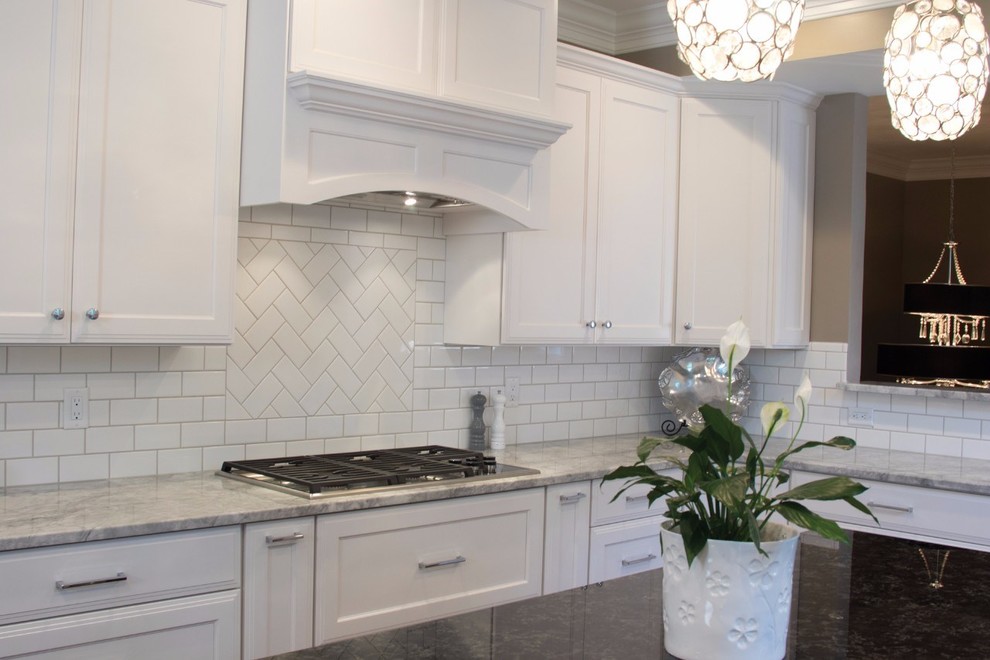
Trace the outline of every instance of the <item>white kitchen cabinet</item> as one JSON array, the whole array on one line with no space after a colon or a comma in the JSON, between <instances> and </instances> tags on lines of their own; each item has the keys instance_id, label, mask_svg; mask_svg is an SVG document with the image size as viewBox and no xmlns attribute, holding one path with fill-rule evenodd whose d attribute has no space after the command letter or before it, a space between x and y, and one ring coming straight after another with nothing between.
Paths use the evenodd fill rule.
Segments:
<instances>
[{"instance_id":1,"label":"white kitchen cabinet","mask_svg":"<svg viewBox=\"0 0 990 660\"><path fill-rule=\"evenodd\" d=\"M809 341L813 173L815 110L819 99L785 86L754 91L730 87L701 88L688 83L689 97L682 102L679 223L677 244L676 344L716 345L729 324L741 318L749 326L753 345L771 347L803 346Z\"/></svg>"},{"instance_id":2,"label":"white kitchen cabinet","mask_svg":"<svg viewBox=\"0 0 990 660\"><path fill-rule=\"evenodd\" d=\"M290 71L316 71L367 83L528 113L550 115L553 105L553 72L556 43L556 2L552 0L427 0L294 0L292 4L292 33Z\"/></svg>"},{"instance_id":3,"label":"white kitchen cabinet","mask_svg":"<svg viewBox=\"0 0 990 660\"><path fill-rule=\"evenodd\" d=\"M342 638L392 628L539 595L542 587L544 502L544 488L321 516L317 519L315 637L316 645Z\"/></svg>"},{"instance_id":4,"label":"white kitchen cabinet","mask_svg":"<svg viewBox=\"0 0 990 660\"><path fill-rule=\"evenodd\" d=\"M0 248L0 276L9 283L0 294L0 342L226 343L232 339L234 259L238 205L238 169L246 7L244 0L210 2L114 3L106 0L66 3L21 0L0 5L0 84L16 102L0 108L0 134L6 147L0 157L0 194L4 200L0 229L9 239Z\"/></svg>"},{"instance_id":5,"label":"white kitchen cabinet","mask_svg":"<svg viewBox=\"0 0 990 660\"><path fill-rule=\"evenodd\" d=\"M0 658L26 658L50 660L105 660L109 658L152 660L237 660L240 656L238 635L240 590L233 590L200 596L196 596L0 627Z\"/></svg>"},{"instance_id":6,"label":"white kitchen cabinet","mask_svg":"<svg viewBox=\"0 0 990 660\"><path fill-rule=\"evenodd\" d=\"M544 552L543 595L584 586L588 584L589 537L591 499L591 481L547 486Z\"/></svg>"},{"instance_id":7,"label":"white kitchen cabinet","mask_svg":"<svg viewBox=\"0 0 990 660\"><path fill-rule=\"evenodd\" d=\"M231 659L240 657L240 610L241 536L239 527L223 527L214 529L161 534L0 553L0 623L8 624L0 627L0 658L38 657L45 658L216 658Z\"/></svg>"},{"instance_id":8,"label":"white kitchen cabinet","mask_svg":"<svg viewBox=\"0 0 990 660\"><path fill-rule=\"evenodd\" d=\"M573 343L664 344L672 342L677 196L677 159L679 119L678 82L666 75L561 45L557 72L556 119L573 125L551 148L551 211L545 231L508 233L504 240L504 271L501 280L493 276L447 278L446 293L445 340L449 343ZM448 237L447 257L454 274L503 262L500 246L488 237ZM488 305L497 300L501 307L479 314L479 300ZM500 299L490 293L502 284Z\"/></svg>"},{"instance_id":9,"label":"white kitchen cabinet","mask_svg":"<svg viewBox=\"0 0 990 660\"><path fill-rule=\"evenodd\" d=\"M984 524L973 524L984 517L990 501L986 496L921 487L858 479L868 490L857 498L869 507L879 521L879 525L870 517L841 500L829 501L806 500L801 502L811 510L836 521L843 527L854 530L987 551L990 546L990 533ZM793 470L788 487L794 487L830 476Z\"/></svg>"},{"instance_id":10,"label":"white kitchen cabinet","mask_svg":"<svg viewBox=\"0 0 990 660\"><path fill-rule=\"evenodd\" d=\"M243 657L247 659L259 658L307 648L313 646L313 624L315 517L293 519L247 524L244 528L244 575L243 588L244 606Z\"/></svg>"}]
</instances>

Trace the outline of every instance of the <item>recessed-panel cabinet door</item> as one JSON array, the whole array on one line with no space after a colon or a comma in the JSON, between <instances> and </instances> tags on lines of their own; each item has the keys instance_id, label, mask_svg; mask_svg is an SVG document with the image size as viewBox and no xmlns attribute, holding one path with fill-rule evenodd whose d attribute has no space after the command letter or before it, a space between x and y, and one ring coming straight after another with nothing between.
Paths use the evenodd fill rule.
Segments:
<instances>
[{"instance_id":1,"label":"recessed-panel cabinet door","mask_svg":"<svg viewBox=\"0 0 990 660\"><path fill-rule=\"evenodd\" d=\"M596 332L587 326L594 318L595 242L597 231L598 196L597 185L601 106L601 78L585 73L561 68L557 70L556 118L573 125L551 148L551 215L549 228L543 231L510 233L506 235L505 294L502 343L548 342L593 343Z\"/></svg>"},{"instance_id":2,"label":"recessed-panel cabinet door","mask_svg":"<svg viewBox=\"0 0 990 660\"><path fill-rule=\"evenodd\" d=\"M679 99L670 94L606 78L604 82L604 106L601 144L600 211L598 235L597 305L600 343L669 344L672 336L677 197Z\"/></svg>"},{"instance_id":3,"label":"recessed-panel cabinet door","mask_svg":"<svg viewBox=\"0 0 990 660\"><path fill-rule=\"evenodd\" d=\"M231 340L244 46L246 7L242 0L147 2L92 1L85 4L80 93L72 322L72 341L90 342L223 343Z\"/></svg>"},{"instance_id":4,"label":"recessed-panel cabinet door","mask_svg":"<svg viewBox=\"0 0 990 660\"><path fill-rule=\"evenodd\" d=\"M679 211L676 322L676 342L682 344L717 345L727 326L740 318L749 326L753 345L762 346L768 342L771 241L773 156L771 139L773 102L764 100L708 99L684 99L682 103L680 206Z\"/></svg>"},{"instance_id":5,"label":"recessed-panel cabinet door","mask_svg":"<svg viewBox=\"0 0 990 660\"><path fill-rule=\"evenodd\" d=\"M78 83L78 53L81 25L81 3L50 0L6 0L0 3L0 87L6 100L0 104L0 276L0 344L22 341L47 342L67 342L69 333L69 277L75 141L75 100Z\"/></svg>"},{"instance_id":6,"label":"recessed-panel cabinet door","mask_svg":"<svg viewBox=\"0 0 990 660\"><path fill-rule=\"evenodd\" d=\"M432 94L436 94L438 25L438 0L295 0L292 5L292 40L290 70L294 72L305 70L380 84L384 86Z\"/></svg>"}]
</instances>

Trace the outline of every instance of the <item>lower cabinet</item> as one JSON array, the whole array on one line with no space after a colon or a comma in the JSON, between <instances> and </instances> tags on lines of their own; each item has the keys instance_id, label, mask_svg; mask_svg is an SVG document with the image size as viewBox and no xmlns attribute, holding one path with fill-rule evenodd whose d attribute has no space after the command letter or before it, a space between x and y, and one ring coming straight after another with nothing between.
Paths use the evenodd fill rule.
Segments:
<instances>
[{"instance_id":1,"label":"lower cabinet","mask_svg":"<svg viewBox=\"0 0 990 660\"><path fill-rule=\"evenodd\" d=\"M317 519L315 619L314 641L318 645L338 639L460 613L540 595L542 588L544 509L545 488L527 490L321 516Z\"/></svg>"},{"instance_id":2,"label":"lower cabinet","mask_svg":"<svg viewBox=\"0 0 990 660\"><path fill-rule=\"evenodd\" d=\"M573 483L548 486L546 493L546 516L544 550L543 589L545 595L588 585L589 534L592 482L585 481Z\"/></svg>"},{"instance_id":3,"label":"lower cabinet","mask_svg":"<svg viewBox=\"0 0 990 660\"><path fill-rule=\"evenodd\" d=\"M662 557L659 534L660 526L666 519L659 511L660 504L650 507L647 497L650 487L643 485L632 486L620 495L615 495L624 487L624 482L604 482L601 486L593 489L591 513L589 582L596 583L662 567ZM677 470L668 470L661 474L673 474Z\"/></svg>"},{"instance_id":4,"label":"lower cabinet","mask_svg":"<svg viewBox=\"0 0 990 660\"><path fill-rule=\"evenodd\" d=\"M26 658L52 660L104 660L108 658L152 660L233 660L240 658L239 621L240 590L231 590L217 593L99 611L0 627L0 658Z\"/></svg>"},{"instance_id":5,"label":"lower cabinet","mask_svg":"<svg viewBox=\"0 0 990 660\"><path fill-rule=\"evenodd\" d=\"M315 524L314 516L294 519L246 524L244 530L244 571L243 590L244 596L243 657L248 660L308 648L313 645L313 615Z\"/></svg>"}]
</instances>

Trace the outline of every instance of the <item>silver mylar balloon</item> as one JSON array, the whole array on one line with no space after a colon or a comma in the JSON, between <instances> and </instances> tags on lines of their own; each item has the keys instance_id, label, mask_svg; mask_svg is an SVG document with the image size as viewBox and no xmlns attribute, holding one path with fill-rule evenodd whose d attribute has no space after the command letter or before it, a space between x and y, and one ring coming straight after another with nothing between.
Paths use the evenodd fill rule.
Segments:
<instances>
[{"instance_id":1,"label":"silver mylar balloon","mask_svg":"<svg viewBox=\"0 0 990 660\"><path fill-rule=\"evenodd\" d=\"M686 420L691 427L699 428L705 424L698 408L707 403L722 410L731 419L737 422L745 412L749 401L750 384L748 370L738 365L733 368L731 396L727 397L728 377L728 366L721 358L717 348L693 348L676 356L658 379L662 404L678 417Z\"/></svg>"}]
</instances>

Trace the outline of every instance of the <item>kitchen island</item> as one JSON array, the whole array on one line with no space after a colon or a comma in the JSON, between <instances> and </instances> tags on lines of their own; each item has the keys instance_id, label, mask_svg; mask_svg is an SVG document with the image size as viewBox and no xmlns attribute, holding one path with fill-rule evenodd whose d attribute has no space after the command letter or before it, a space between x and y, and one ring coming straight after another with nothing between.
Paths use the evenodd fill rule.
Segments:
<instances>
[{"instance_id":1,"label":"kitchen island","mask_svg":"<svg viewBox=\"0 0 990 660\"><path fill-rule=\"evenodd\" d=\"M946 549L863 533L854 533L851 545L840 545L805 536L796 566L795 597L787 653L788 660L885 660L913 658L956 660L985 657L990 641L990 597L983 587L990 578L990 553L950 549L939 589L930 586L921 553L932 563L946 559ZM332 644L310 650L276 656L280 660L401 660L499 660L541 658L603 660L653 658L674 659L664 652L661 606L662 571L654 570L600 584Z\"/></svg>"}]
</instances>

